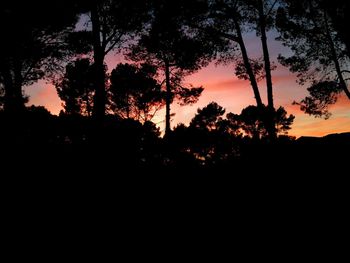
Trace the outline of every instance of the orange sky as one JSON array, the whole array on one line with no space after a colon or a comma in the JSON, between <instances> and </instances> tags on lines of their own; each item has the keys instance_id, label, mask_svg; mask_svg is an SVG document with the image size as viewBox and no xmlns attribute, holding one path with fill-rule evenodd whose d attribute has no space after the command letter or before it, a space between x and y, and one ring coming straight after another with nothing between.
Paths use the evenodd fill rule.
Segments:
<instances>
[{"instance_id":1,"label":"orange sky","mask_svg":"<svg viewBox=\"0 0 350 263\"><path fill-rule=\"evenodd\" d=\"M210 102L214 101L225 108L227 112L239 113L246 106L255 104L251 87L248 81L238 80L230 71L226 66L220 66L210 65L210 66L187 78L186 82L196 85L203 85L205 89L197 104L190 106L181 107L176 104L172 104L172 112L177 114L173 117L172 125L182 122L188 124L195 114L197 109L205 106ZM336 105L332 106L331 111L333 115L329 120L325 120L309 116L300 111L298 106L293 106L292 102L301 98L306 94L305 89L297 84L294 77L287 71L279 71L278 76L274 78L275 96L275 100L276 106L283 105L288 112L297 116L289 135L300 136L323 136L330 133L350 132L350 101L346 98L341 98ZM53 86L41 80L38 84L27 88L25 91L31 95L29 104L42 105L49 109L54 114L58 114L62 108L60 99L59 99ZM160 111L154 121L163 129L164 123L164 111ZM265 89L261 89L263 100L266 102Z\"/></svg>"},{"instance_id":2,"label":"orange sky","mask_svg":"<svg viewBox=\"0 0 350 263\"><path fill-rule=\"evenodd\" d=\"M292 103L303 98L307 94L304 87L300 87L296 82L296 78L286 69L280 69L274 72L274 96L276 106L284 106L288 112L296 116L290 135L299 136L323 136L331 133L350 132L350 101L346 98L342 97L335 105L331 107L332 117L328 120L326 120L309 116L300 111L298 106L293 106ZM189 82L199 85L202 83L205 88L204 92L198 103L191 107L185 107L173 106L173 110L177 112L173 123L182 122L188 123L199 107L203 107L213 100L225 108L227 112L241 113L239 112L248 105L255 105L252 89L248 81L239 80L232 74L233 70L224 66L216 67L212 65L207 68L188 78ZM266 104L266 93L264 81L260 83L261 90L261 94Z\"/></svg>"},{"instance_id":3,"label":"orange sky","mask_svg":"<svg viewBox=\"0 0 350 263\"><path fill-rule=\"evenodd\" d=\"M173 126L181 122L188 124L195 114L198 108L204 107L210 102L214 101L225 108L227 112L239 113L244 107L255 104L252 90L248 81L239 80L235 77L232 65L220 66L215 66L213 62L207 67L192 75L186 78L186 82L194 85L203 86L205 89L197 104L190 106L181 107L175 104L172 105L172 113L176 113L172 122ZM341 98L336 105L332 106L331 111L333 115L329 120L325 120L309 116L300 111L297 106L293 106L291 102L301 100L306 94L306 88L298 85L294 76L285 68L279 65L277 70L273 72L273 77L275 106L284 106L288 112L294 114L296 118L289 135L299 136L323 136L330 133L350 132L350 101L345 98ZM25 89L26 94L30 95L29 105L42 105L49 109L53 114L58 114L62 107L59 99L53 86L42 81ZM276 61L278 54L284 51L280 43L271 40L270 47L272 60ZM251 54L258 56L259 52L258 42L251 36L247 36L247 45ZM123 61L122 56L113 55L109 55L106 61L110 71L115 65ZM164 125L164 111L160 111L154 121L163 129ZM264 80L260 85L262 98L266 104L266 93Z\"/></svg>"}]
</instances>

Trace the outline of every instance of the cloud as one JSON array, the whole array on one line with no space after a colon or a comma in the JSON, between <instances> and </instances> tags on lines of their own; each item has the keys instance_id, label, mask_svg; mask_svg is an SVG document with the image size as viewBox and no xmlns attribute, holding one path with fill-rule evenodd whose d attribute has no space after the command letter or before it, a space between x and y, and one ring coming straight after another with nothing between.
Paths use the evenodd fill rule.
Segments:
<instances>
[{"instance_id":1,"label":"cloud","mask_svg":"<svg viewBox=\"0 0 350 263\"><path fill-rule=\"evenodd\" d=\"M236 78L231 78L233 79L219 80L212 82L206 83L204 86L206 90L211 91L235 91L235 92L244 90L251 87L247 81L240 80Z\"/></svg>"}]
</instances>

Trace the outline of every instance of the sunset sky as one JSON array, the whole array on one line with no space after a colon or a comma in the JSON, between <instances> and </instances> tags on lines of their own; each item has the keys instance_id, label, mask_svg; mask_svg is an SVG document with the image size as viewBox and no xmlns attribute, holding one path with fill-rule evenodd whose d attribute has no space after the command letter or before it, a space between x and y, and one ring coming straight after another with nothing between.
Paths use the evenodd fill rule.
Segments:
<instances>
[{"instance_id":1,"label":"sunset sky","mask_svg":"<svg viewBox=\"0 0 350 263\"><path fill-rule=\"evenodd\" d=\"M234 74L234 69L233 65L222 65L216 66L213 62L209 66L186 78L186 83L190 83L196 86L203 86L205 89L198 103L192 106L181 107L175 104L172 105L172 113L176 113L172 122L173 126L181 122L188 124L195 114L198 108L202 108L210 102L214 101L225 108L227 112L240 113L244 107L255 104L252 90L249 81L238 80ZM306 115L299 110L298 106L293 106L291 102L300 100L307 95L306 88L299 86L296 82L296 78L285 68L280 65L276 62L277 68L273 73L274 95L276 106L282 106L286 108L287 112L296 116L292 129L289 134L297 137L304 136L323 136L330 133L350 132L350 101L345 98L341 98L336 105L332 106L331 111L333 115L329 120L325 120ZM43 80L24 90L30 97L29 105L40 105L44 106L54 114L58 114L62 108L60 99L58 97L54 87ZM276 61L277 54L289 52L280 43L274 40L276 33L270 33L270 51L272 60ZM260 57L261 50L259 41L252 35L248 35L246 39L250 57ZM106 61L110 71L117 64L123 61L122 57L117 55L109 55ZM164 112L160 112L154 121L163 129L164 123ZM261 90L261 94L266 104L266 92L264 80L260 84Z\"/></svg>"}]
</instances>

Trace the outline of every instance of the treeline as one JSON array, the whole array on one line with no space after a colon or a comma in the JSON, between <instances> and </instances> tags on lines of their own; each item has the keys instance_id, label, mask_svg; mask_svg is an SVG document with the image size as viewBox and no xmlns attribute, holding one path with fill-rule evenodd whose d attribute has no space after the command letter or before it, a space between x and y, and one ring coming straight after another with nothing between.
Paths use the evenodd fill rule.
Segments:
<instances>
[{"instance_id":1,"label":"treeline","mask_svg":"<svg viewBox=\"0 0 350 263\"><path fill-rule=\"evenodd\" d=\"M161 139L159 131L151 121L160 109L165 108L165 140L169 146L174 139L183 152L189 152L199 160L216 159L212 155L219 155L219 159L237 155L237 139L276 141L282 133L282 141L293 122L294 116L288 115L284 109L274 104L273 72L277 66L270 56L269 31L275 30L281 43L290 48L291 52L280 55L279 62L297 75L301 85L306 85L310 95L297 103L306 113L320 117L330 117L328 107L336 102L338 97L343 94L350 99L350 92L348 86L350 44L346 18L350 8L348 1L342 0L327 1L319 0L298 1L280 0L153 0L111 0L31 1L27 3L13 0L0 3L0 30L3 36L0 51L0 99L2 130L2 139L8 142L43 141L54 143L76 143L121 140L124 127L134 127L138 133L146 133L155 140ZM237 77L249 81L256 105L247 107L238 115L231 113L224 115L225 111L214 102L199 110L188 127L180 125L171 130L171 105L176 102L182 105L195 104L205 88L186 85L184 78L214 61L230 66ZM59 117L51 116L45 109L25 106L28 99L24 92L26 86L31 85L39 80L51 81L55 86L64 108ZM253 57L249 53L245 36L249 33L255 33L261 47L261 57ZM106 58L110 54L123 54L129 62L117 65L114 69L107 69ZM262 101L262 92L266 92L267 102ZM202 142L201 137L211 142ZM146 138L134 136L142 141Z\"/></svg>"},{"instance_id":2,"label":"treeline","mask_svg":"<svg viewBox=\"0 0 350 263\"><path fill-rule=\"evenodd\" d=\"M213 102L198 111L188 126L180 124L175 127L170 134L162 138L159 130L154 123L150 121L140 122L130 118L123 118L116 115L106 115L104 120L103 127L99 127L94 119L87 116L63 114L58 116L52 115L43 107L29 107L21 116L15 119L4 113L0 113L0 118L4 127L0 132L0 143L2 147L2 153L9 156L16 156L15 160L23 158L30 160L34 158L44 159L48 158L50 162L55 161L51 157L56 156L57 160L65 160L74 164L85 163L90 167L98 160L103 161L109 160L122 166L128 164L132 168L139 167L180 168L178 167L201 168L220 167L250 160L265 158L272 149L268 137L268 132L256 106L249 106L238 115L231 113L225 114L225 109ZM276 122L279 136L273 147L291 146L294 142L294 138L284 135L289 130L293 117L286 118L286 112L279 107Z\"/></svg>"}]
</instances>

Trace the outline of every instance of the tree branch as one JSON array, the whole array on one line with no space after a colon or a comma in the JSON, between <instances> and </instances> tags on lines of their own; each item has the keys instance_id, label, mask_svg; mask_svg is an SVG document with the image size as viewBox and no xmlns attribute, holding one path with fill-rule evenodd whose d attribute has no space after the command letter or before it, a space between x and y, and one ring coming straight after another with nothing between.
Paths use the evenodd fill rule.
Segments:
<instances>
[{"instance_id":1,"label":"tree branch","mask_svg":"<svg viewBox=\"0 0 350 263\"><path fill-rule=\"evenodd\" d=\"M270 17L269 16L273 10L278 1L279 0L275 0L273 4L271 6L265 17L268 18L266 17Z\"/></svg>"},{"instance_id":2,"label":"tree branch","mask_svg":"<svg viewBox=\"0 0 350 263\"><path fill-rule=\"evenodd\" d=\"M163 79L161 83L160 84L161 86L165 83L166 79Z\"/></svg>"},{"instance_id":3,"label":"tree branch","mask_svg":"<svg viewBox=\"0 0 350 263\"><path fill-rule=\"evenodd\" d=\"M213 28L205 28L198 26L194 26L195 28L203 31L210 34L214 34L225 38L235 42L238 42L238 37L234 35L227 33L221 31Z\"/></svg>"},{"instance_id":4,"label":"tree branch","mask_svg":"<svg viewBox=\"0 0 350 263\"><path fill-rule=\"evenodd\" d=\"M149 114L150 116L149 121L151 121L159 110L161 109L163 105L160 103L155 109L153 113L154 114Z\"/></svg>"},{"instance_id":5,"label":"tree branch","mask_svg":"<svg viewBox=\"0 0 350 263\"><path fill-rule=\"evenodd\" d=\"M124 34L125 33L120 33L118 37L114 39L113 43L110 46L106 51L105 49L105 55L107 55L110 51L114 49L114 48L119 42ZM106 44L112 40L113 38L114 37L115 37L116 34L113 34L115 35L111 38L111 37L108 38L106 43ZM108 40L108 39L112 39L110 40Z\"/></svg>"},{"instance_id":6,"label":"tree branch","mask_svg":"<svg viewBox=\"0 0 350 263\"><path fill-rule=\"evenodd\" d=\"M102 28L101 27L102 39L102 46L104 50L107 44L108 43L106 39L107 37L107 35L105 25L106 23L104 17L103 20L103 25L101 26Z\"/></svg>"},{"instance_id":7,"label":"tree branch","mask_svg":"<svg viewBox=\"0 0 350 263\"><path fill-rule=\"evenodd\" d=\"M22 78L22 79L24 83L27 79L27 78L30 74L30 73L34 67L37 62L38 61L32 61L32 62L25 73Z\"/></svg>"},{"instance_id":8,"label":"tree branch","mask_svg":"<svg viewBox=\"0 0 350 263\"><path fill-rule=\"evenodd\" d=\"M119 30L113 30L111 34L107 37L106 35L105 45L106 43L106 45L113 40L113 38L117 35L118 31Z\"/></svg>"}]
</instances>

